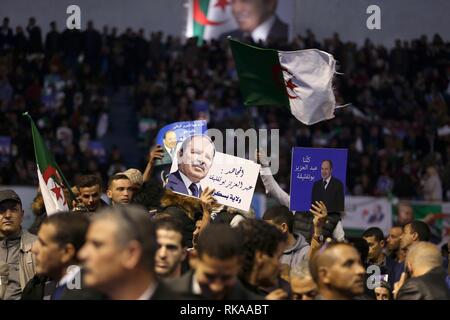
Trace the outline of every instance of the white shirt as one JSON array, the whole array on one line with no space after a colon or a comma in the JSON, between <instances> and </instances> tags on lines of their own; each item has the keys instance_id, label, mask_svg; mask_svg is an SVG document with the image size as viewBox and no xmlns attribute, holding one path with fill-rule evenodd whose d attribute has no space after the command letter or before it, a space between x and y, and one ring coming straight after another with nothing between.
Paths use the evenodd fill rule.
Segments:
<instances>
[{"instance_id":1,"label":"white shirt","mask_svg":"<svg viewBox=\"0 0 450 320\"><path fill-rule=\"evenodd\" d=\"M193 293L197 295L201 295L202 291L201 293L201 288L199 283L198 282L196 278L195 273L194 274L192 278L192 289Z\"/></svg>"},{"instance_id":2,"label":"white shirt","mask_svg":"<svg viewBox=\"0 0 450 320\"><path fill-rule=\"evenodd\" d=\"M180 171L179 172L181 177L184 184L185 185L189 195L192 196L193 196L192 192L189 188L190 186L193 182L185 175ZM200 187L201 187L200 183L194 183L196 184L199 191L199 196L200 194Z\"/></svg>"},{"instance_id":3,"label":"white shirt","mask_svg":"<svg viewBox=\"0 0 450 320\"><path fill-rule=\"evenodd\" d=\"M271 17L261 24L256 28L255 28L251 34L251 36L254 42L257 42L261 40L266 41L270 31L276 19L274 15L271 16Z\"/></svg>"},{"instance_id":4,"label":"white shirt","mask_svg":"<svg viewBox=\"0 0 450 320\"><path fill-rule=\"evenodd\" d=\"M149 300L153 295L157 287L157 283L155 282L153 282L147 289L147 290L143 292L143 294L136 300Z\"/></svg>"}]
</instances>

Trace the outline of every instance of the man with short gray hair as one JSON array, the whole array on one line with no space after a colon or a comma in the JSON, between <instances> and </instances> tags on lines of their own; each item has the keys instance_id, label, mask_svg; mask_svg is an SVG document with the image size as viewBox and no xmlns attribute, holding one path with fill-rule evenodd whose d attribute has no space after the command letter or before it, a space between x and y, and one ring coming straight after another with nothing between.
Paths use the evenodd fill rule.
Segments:
<instances>
[{"instance_id":1,"label":"man with short gray hair","mask_svg":"<svg viewBox=\"0 0 450 320\"><path fill-rule=\"evenodd\" d=\"M163 284L158 282L154 271L155 255L158 247L154 223L146 211L139 207L118 205L100 210L97 215L93 216L88 231L85 244L79 252L79 258L83 264L85 272L85 283L88 287L95 288L114 300L159 300L176 299L177 297L170 289Z\"/></svg>"}]
</instances>

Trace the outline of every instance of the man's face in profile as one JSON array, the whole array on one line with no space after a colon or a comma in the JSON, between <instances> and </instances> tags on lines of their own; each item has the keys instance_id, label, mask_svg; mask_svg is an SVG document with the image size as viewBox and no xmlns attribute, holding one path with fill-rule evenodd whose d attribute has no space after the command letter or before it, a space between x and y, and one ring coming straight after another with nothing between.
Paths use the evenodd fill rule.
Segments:
<instances>
[{"instance_id":1,"label":"man's face in profile","mask_svg":"<svg viewBox=\"0 0 450 320\"><path fill-rule=\"evenodd\" d=\"M360 260L358 252L353 248L346 246L335 248L335 262L330 266L328 266L328 272L327 277L324 282L328 284L333 289L351 296L355 296L363 294L364 290L364 275L365 271Z\"/></svg>"},{"instance_id":2,"label":"man's face in profile","mask_svg":"<svg viewBox=\"0 0 450 320\"><path fill-rule=\"evenodd\" d=\"M231 4L232 8L232 12L239 27L243 32L251 32L261 24L268 18L270 17L275 10L276 0L232 0Z\"/></svg>"},{"instance_id":3,"label":"man's face in profile","mask_svg":"<svg viewBox=\"0 0 450 320\"><path fill-rule=\"evenodd\" d=\"M163 140L164 145L168 148L171 149L175 148L177 143L176 135L174 131L168 131L166 134L164 139Z\"/></svg>"},{"instance_id":4,"label":"man's face in profile","mask_svg":"<svg viewBox=\"0 0 450 320\"><path fill-rule=\"evenodd\" d=\"M186 145L185 150L180 150L179 164L178 165L180 171L190 179L193 183L197 183L204 178L205 178L212 164L214 155L214 145L210 140L205 137L198 136L192 138Z\"/></svg>"}]
</instances>

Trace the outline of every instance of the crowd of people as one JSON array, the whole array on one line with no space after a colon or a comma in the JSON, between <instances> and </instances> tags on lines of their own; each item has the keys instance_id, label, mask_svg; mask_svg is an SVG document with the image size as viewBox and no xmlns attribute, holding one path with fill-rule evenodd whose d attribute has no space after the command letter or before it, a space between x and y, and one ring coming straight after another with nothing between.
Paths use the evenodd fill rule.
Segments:
<instances>
[{"instance_id":1,"label":"crowd of people","mask_svg":"<svg viewBox=\"0 0 450 320\"><path fill-rule=\"evenodd\" d=\"M92 21L85 30L60 30L53 21L45 39L35 19L31 17L25 32L20 25L13 30L6 16L0 29L0 135L12 138L10 157L2 157L0 184L35 184L36 178L29 126L19 115L26 110L35 118L44 136L49 142L60 166L70 180L77 173L98 175L106 182L108 176L127 165L126 157L115 147L104 160L97 158L87 144L92 140L100 140L108 131L108 99L119 86L131 89L138 121L143 123L143 132L134 133L141 138L141 162L145 166L148 147L153 144L158 128L175 121L207 119L209 128L257 128L280 129L280 168L277 180L283 188L289 187L290 155L291 146L318 147L340 147L349 149L347 193L355 195L393 196L419 200L438 201L450 199L449 94L449 60L450 46L437 35L430 39L426 36L410 41L396 41L395 47L389 49L366 40L363 46L340 40L339 34L319 42L310 30L288 42L257 45L289 50L317 48L333 54L339 65L335 83L338 104L351 103L349 107L336 111L336 118L310 127L302 125L282 108L243 108L235 67L226 41L209 41L198 47L196 39L181 40L177 37L165 36L160 32L152 32L149 38L143 30L126 29L121 35L116 29L104 26L102 32L96 30Z\"/></svg>"},{"instance_id":2,"label":"crowd of people","mask_svg":"<svg viewBox=\"0 0 450 320\"><path fill-rule=\"evenodd\" d=\"M135 31L128 29L122 34L105 26L101 34L90 21L86 30L59 30L53 21L44 40L35 19L31 17L25 33L19 25L13 32L8 18L4 18L0 31L0 135L10 137L12 142L11 152L0 168L0 184L9 185L27 184L37 186L36 166L29 123L21 120L21 113L28 111L35 120L62 172L74 187L65 190L65 198L70 205L69 212L47 212L43 195L39 190L31 206L36 219L28 231L22 227L23 211L22 200L13 189L0 189L0 299L17 300L113 299L118 300L218 299L247 300L319 300L364 299L391 300L450 299L450 277L448 244L443 252L432 241L432 231L426 221L416 220L405 204L400 203L397 223L386 235L378 228L370 227L357 239L346 236L338 213L321 201L313 202L309 212L293 214L289 209L290 198L288 194L291 147L340 147L349 149L347 191L355 195L396 196L400 198L435 201L450 200L450 136L442 128L449 124L450 85L449 45L438 36L397 43L391 51L367 40L361 48L350 42L342 42L337 34L319 43L311 31L288 42L261 45L287 50L317 48L332 53L341 66L335 80L337 102L354 104L336 112L336 118L310 127L301 125L283 108L243 108L235 67L226 41L211 40L198 47L196 39L182 40L153 31L148 40L143 30ZM268 208L259 220L252 211L244 212L217 203L212 189L197 190L187 197L165 188L153 176L156 161L164 156L161 146L152 147L158 128L172 121L207 119L209 128L255 128L280 129L280 170L276 176L262 174L257 184L278 200L279 205ZM104 162L88 147L91 140L99 140L108 133L108 102L118 87L127 87L132 93L137 118L155 124L144 130L141 169L130 168L116 147ZM270 161L260 149L256 160L265 170ZM300 220L301 229L295 228L294 219Z\"/></svg>"},{"instance_id":3,"label":"crowd of people","mask_svg":"<svg viewBox=\"0 0 450 320\"><path fill-rule=\"evenodd\" d=\"M153 181L143 182L143 177L132 169L110 177L106 191L110 203L101 200L101 180L95 175L83 176L80 183L73 189L77 196L70 211L48 215L38 194L33 207L41 208L34 225L28 231L22 228L23 211L21 198L11 189L0 189L0 299L9 300L180 300L287 300L450 300L450 277L448 244L444 253L430 241L430 228L425 222L409 219L391 229L387 238L377 226L365 230L361 238L343 239L337 240L333 235L322 237L329 211L323 202L313 203L310 210L313 220L310 240L294 229L294 214L285 206L276 206L266 210L262 219L219 205L207 187L197 199L177 194ZM232 223L236 216L240 216L239 222Z\"/></svg>"}]
</instances>

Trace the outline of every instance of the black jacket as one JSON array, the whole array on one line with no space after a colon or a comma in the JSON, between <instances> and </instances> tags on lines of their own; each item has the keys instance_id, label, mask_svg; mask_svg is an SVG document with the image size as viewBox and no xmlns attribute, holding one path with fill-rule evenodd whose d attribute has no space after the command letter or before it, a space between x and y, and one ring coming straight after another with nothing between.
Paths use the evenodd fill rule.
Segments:
<instances>
[{"instance_id":1,"label":"black jacket","mask_svg":"<svg viewBox=\"0 0 450 320\"><path fill-rule=\"evenodd\" d=\"M168 285L163 282L159 282L155 291L151 297L150 300L179 300L183 298L183 297L170 288Z\"/></svg>"},{"instance_id":2,"label":"black jacket","mask_svg":"<svg viewBox=\"0 0 450 320\"><path fill-rule=\"evenodd\" d=\"M195 271L191 270L179 278L172 280L167 280L167 284L169 285L171 289L183 297L183 299L196 300L207 300L207 298L203 296L199 295L193 293L192 281ZM248 290L237 280L235 285L227 295L224 300L263 300L263 297L253 293Z\"/></svg>"},{"instance_id":3,"label":"black jacket","mask_svg":"<svg viewBox=\"0 0 450 320\"><path fill-rule=\"evenodd\" d=\"M22 293L21 300L43 300L45 295L52 294L55 290L56 285L53 283L47 284L47 291L46 288L46 283L49 282L49 278L44 276L35 275L27 284ZM96 290L87 288L82 285L80 289L69 289L66 287L63 291L59 299L60 300L102 300L107 297Z\"/></svg>"},{"instance_id":4,"label":"black jacket","mask_svg":"<svg viewBox=\"0 0 450 320\"><path fill-rule=\"evenodd\" d=\"M338 179L331 177L330 181L324 190L322 179L315 182L313 186L312 193L311 202L313 203L316 201L323 201L325 204L329 213L332 212L344 212L344 190L342 182Z\"/></svg>"},{"instance_id":5,"label":"black jacket","mask_svg":"<svg viewBox=\"0 0 450 320\"><path fill-rule=\"evenodd\" d=\"M446 281L446 272L442 267L438 267L431 270L427 273L421 276L413 278L406 280L404 284L401 288L398 293L397 300L450 300L450 292L447 286Z\"/></svg>"},{"instance_id":6,"label":"black jacket","mask_svg":"<svg viewBox=\"0 0 450 320\"><path fill-rule=\"evenodd\" d=\"M288 25L281 20L280 20L278 16L275 16L275 20L267 36L266 41L270 43L273 42L284 42L288 40ZM244 32L239 29L234 29L236 30L229 31L222 34L218 39L222 40L230 36L234 39L244 41L242 40L246 40L246 36Z\"/></svg>"}]
</instances>

